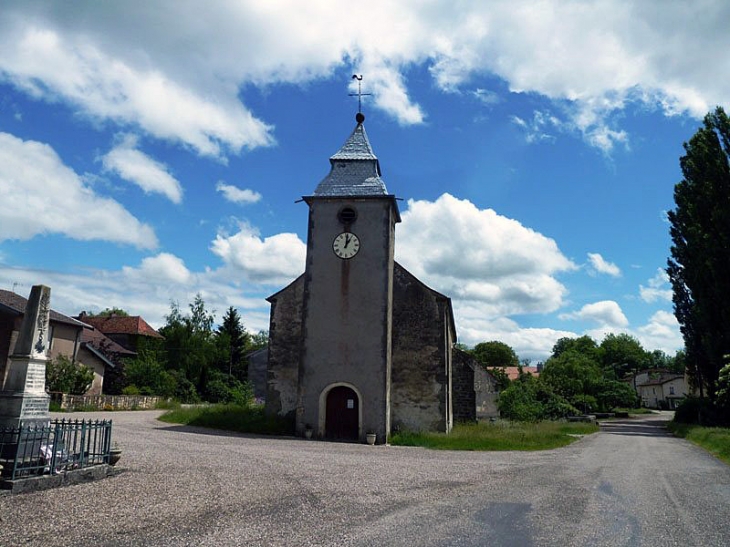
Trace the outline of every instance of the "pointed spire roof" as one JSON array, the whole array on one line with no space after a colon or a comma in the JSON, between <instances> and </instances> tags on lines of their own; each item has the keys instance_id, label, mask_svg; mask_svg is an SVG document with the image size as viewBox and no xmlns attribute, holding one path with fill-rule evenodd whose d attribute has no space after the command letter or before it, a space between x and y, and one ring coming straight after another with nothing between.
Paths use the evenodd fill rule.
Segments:
<instances>
[{"instance_id":1,"label":"pointed spire roof","mask_svg":"<svg viewBox=\"0 0 730 547\"><path fill-rule=\"evenodd\" d=\"M356 118L358 123L350 136L340 150L330 157L331 171L319 184L313 194L317 197L364 196L389 196L384 181L380 178L381 174L379 162L372 149L363 124L364 116L359 112Z\"/></svg>"}]
</instances>

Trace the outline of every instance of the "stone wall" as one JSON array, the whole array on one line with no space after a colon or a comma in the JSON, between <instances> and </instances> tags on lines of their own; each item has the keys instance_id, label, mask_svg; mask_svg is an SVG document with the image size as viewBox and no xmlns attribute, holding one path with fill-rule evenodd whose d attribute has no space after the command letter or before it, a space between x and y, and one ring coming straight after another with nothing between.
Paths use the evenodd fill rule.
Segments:
<instances>
[{"instance_id":1,"label":"stone wall","mask_svg":"<svg viewBox=\"0 0 730 547\"><path fill-rule=\"evenodd\" d=\"M481 421L499 417L497 402L498 393L496 387L496 379L480 365L470 354L454 348L453 353L453 387L454 421Z\"/></svg>"},{"instance_id":2,"label":"stone wall","mask_svg":"<svg viewBox=\"0 0 730 547\"><path fill-rule=\"evenodd\" d=\"M394 270L393 315L393 345L391 383L391 420L394 429L438 431L446 432L450 429L451 417L450 402L448 396L450 365L448 344L450 327L448 299L424 285L397 263Z\"/></svg>"},{"instance_id":3,"label":"stone wall","mask_svg":"<svg viewBox=\"0 0 730 547\"><path fill-rule=\"evenodd\" d=\"M51 400L60 404L62 410L132 410L148 410L155 409L159 403L166 401L164 397L155 396L133 395L75 395L56 393L51 393Z\"/></svg>"},{"instance_id":4,"label":"stone wall","mask_svg":"<svg viewBox=\"0 0 730 547\"><path fill-rule=\"evenodd\" d=\"M266 414L294 417L297 403L298 381L302 334L302 310L304 277L300 276L288 286L269 298L271 305L266 400Z\"/></svg>"}]
</instances>

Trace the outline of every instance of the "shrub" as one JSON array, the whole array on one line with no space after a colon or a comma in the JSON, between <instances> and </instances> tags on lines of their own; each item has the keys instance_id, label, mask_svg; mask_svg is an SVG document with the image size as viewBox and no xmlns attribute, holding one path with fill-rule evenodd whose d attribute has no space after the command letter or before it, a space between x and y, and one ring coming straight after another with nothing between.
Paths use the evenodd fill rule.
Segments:
<instances>
[{"instance_id":1,"label":"shrub","mask_svg":"<svg viewBox=\"0 0 730 547\"><path fill-rule=\"evenodd\" d=\"M80 363L76 364L66 356L60 355L47 363L46 370L46 386L48 391L55 392L68 393L76 395L83 395L90 387L94 378L94 373L87 367Z\"/></svg>"},{"instance_id":2,"label":"shrub","mask_svg":"<svg viewBox=\"0 0 730 547\"><path fill-rule=\"evenodd\" d=\"M674 421L678 423L690 424L713 425L718 425L722 422L721 417L716 408L709 399L694 397L691 396L684 399L675 412Z\"/></svg>"}]
</instances>

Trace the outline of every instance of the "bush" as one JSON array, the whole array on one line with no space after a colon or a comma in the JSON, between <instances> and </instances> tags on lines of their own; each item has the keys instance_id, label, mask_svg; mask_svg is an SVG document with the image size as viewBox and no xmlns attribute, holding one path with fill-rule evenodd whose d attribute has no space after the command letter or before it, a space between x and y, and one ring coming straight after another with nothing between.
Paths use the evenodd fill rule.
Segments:
<instances>
[{"instance_id":1,"label":"bush","mask_svg":"<svg viewBox=\"0 0 730 547\"><path fill-rule=\"evenodd\" d=\"M232 375L225 374L217 370L213 370L209 372L204 392L204 397L206 401L211 403L232 404L243 406L247 406L253 403L253 393L249 384L241 382Z\"/></svg>"},{"instance_id":2,"label":"bush","mask_svg":"<svg viewBox=\"0 0 730 547\"><path fill-rule=\"evenodd\" d=\"M675 411L674 422L686 424L696 424L712 426L715 425L724 425L725 420L723 419L722 415L709 399L690 396L684 399L680 405Z\"/></svg>"},{"instance_id":3,"label":"bush","mask_svg":"<svg viewBox=\"0 0 730 547\"><path fill-rule=\"evenodd\" d=\"M46 386L49 392L53 392L70 393L76 395L83 395L91 387L94 377L94 373L87 367L80 363L76 364L64 355L60 355L47 363L46 370Z\"/></svg>"},{"instance_id":4,"label":"bush","mask_svg":"<svg viewBox=\"0 0 730 547\"><path fill-rule=\"evenodd\" d=\"M527 375L519 380L512 382L510 386L499 394L498 405L502 417L512 420L530 422L559 419L568 416L579 414L578 410L570 404L567 400L551 391L549 387L539 380Z\"/></svg>"}]
</instances>

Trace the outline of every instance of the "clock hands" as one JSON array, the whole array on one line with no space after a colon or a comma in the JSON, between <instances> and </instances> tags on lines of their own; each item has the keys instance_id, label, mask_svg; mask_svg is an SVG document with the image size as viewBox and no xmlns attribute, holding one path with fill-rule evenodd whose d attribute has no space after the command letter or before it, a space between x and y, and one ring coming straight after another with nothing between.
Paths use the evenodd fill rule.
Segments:
<instances>
[{"instance_id":1,"label":"clock hands","mask_svg":"<svg viewBox=\"0 0 730 547\"><path fill-rule=\"evenodd\" d=\"M351 240L351 236L348 234L346 234L344 248L347 248Z\"/></svg>"}]
</instances>

